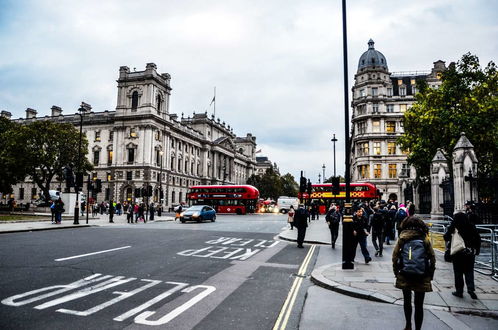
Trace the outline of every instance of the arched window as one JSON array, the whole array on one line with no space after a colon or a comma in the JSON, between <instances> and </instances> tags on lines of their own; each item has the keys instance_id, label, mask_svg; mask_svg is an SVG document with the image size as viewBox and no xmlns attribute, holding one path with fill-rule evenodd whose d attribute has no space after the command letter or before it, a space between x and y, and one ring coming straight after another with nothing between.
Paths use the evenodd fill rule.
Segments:
<instances>
[{"instance_id":1,"label":"arched window","mask_svg":"<svg viewBox=\"0 0 498 330\"><path fill-rule=\"evenodd\" d=\"M161 111L162 101L160 94L158 94L156 98L156 108L158 113L162 112Z\"/></svg>"},{"instance_id":2,"label":"arched window","mask_svg":"<svg viewBox=\"0 0 498 330\"><path fill-rule=\"evenodd\" d=\"M131 108L132 110L136 110L138 106L138 102L139 96L137 91L134 91L132 94L132 103Z\"/></svg>"},{"instance_id":3,"label":"arched window","mask_svg":"<svg viewBox=\"0 0 498 330\"><path fill-rule=\"evenodd\" d=\"M132 199L132 189L130 186L128 189L127 187L126 194L126 199L127 201L131 201Z\"/></svg>"}]
</instances>

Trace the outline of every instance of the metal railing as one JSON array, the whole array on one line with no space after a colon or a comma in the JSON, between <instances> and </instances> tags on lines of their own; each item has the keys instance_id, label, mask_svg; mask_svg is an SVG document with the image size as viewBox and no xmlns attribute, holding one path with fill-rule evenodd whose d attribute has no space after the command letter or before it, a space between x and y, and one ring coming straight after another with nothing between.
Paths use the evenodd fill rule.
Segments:
<instances>
[{"instance_id":1,"label":"metal railing","mask_svg":"<svg viewBox=\"0 0 498 330\"><path fill-rule=\"evenodd\" d=\"M479 273L491 276L498 281L498 262L497 258L498 242L497 240L498 236L498 225L476 225L477 228L480 234L481 238L481 247L480 254L476 256L475 269Z\"/></svg>"},{"instance_id":2,"label":"metal railing","mask_svg":"<svg viewBox=\"0 0 498 330\"><path fill-rule=\"evenodd\" d=\"M477 225L476 227L481 237L481 246L480 253L475 260L475 271L485 275L491 276L493 279L498 281L498 225ZM448 216L440 216L436 217L428 215L417 215L426 222L429 227L430 231L429 235L432 246L443 251L446 247L443 236L447 229L453 219Z\"/></svg>"}]
</instances>

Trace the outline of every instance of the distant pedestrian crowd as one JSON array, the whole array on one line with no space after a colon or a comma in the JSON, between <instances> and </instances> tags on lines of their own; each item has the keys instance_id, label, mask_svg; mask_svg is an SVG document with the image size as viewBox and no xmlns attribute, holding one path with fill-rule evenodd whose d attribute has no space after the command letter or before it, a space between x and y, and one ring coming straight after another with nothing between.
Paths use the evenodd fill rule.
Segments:
<instances>
[{"instance_id":1,"label":"distant pedestrian crowd","mask_svg":"<svg viewBox=\"0 0 498 330\"><path fill-rule=\"evenodd\" d=\"M429 236L429 229L425 222L415 215L415 205L409 201L399 204L395 201L380 201L371 203L365 202L354 204L352 220L353 234L353 261L359 244L366 265L372 261L368 248L367 239L370 235L375 252L375 257L383 258L384 244L389 245L395 241L392 256L393 271L396 279L395 287L401 289L403 294L406 325L405 329L412 329L411 317L412 313L412 291L414 296L414 313L415 329L421 329L423 321L423 304L426 292L432 292L432 283L436 268L436 258ZM475 256L479 255L480 251L481 239L476 226L479 220L474 211L474 205L470 202L466 202L466 212L457 212L443 237L446 242L445 260L453 263L455 290L452 294L457 297L462 298L465 284L467 288L467 292L472 299L478 299L475 292L474 273ZM298 230L297 241L298 247L302 248L309 220L319 219L318 205L306 207L302 203L297 210L291 209L288 214L288 221L292 230L295 226ZM339 232L339 227L344 215L340 205L332 204L326 213L325 220L331 235L331 245L334 250Z\"/></svg>"}]
</instances>

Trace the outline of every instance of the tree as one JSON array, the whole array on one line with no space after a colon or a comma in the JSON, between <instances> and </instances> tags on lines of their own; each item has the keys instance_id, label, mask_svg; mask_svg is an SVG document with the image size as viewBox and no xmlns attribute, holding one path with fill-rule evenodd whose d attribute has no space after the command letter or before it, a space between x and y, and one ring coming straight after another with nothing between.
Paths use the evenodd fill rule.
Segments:
<instances>
[{"instance_id":1,"label":"tree","mask_svg":"<svg viewBox=\"0 0 498 330\"><path fill-rule=\"evenodd\" d=\"M288 173L283 176L281 176L271 168L266 170L264 175L260 176L256 174L251 175L248 179L246 183L256 187L259 191L262 198L271 198L275 200L280 196L297 196L298 189L298 185L295 181L293 176Z\"/></svg>"},{"instance_id":2,"label":"tree","mask_svg":"<svg viewBox=\"0 0 498 330\"><path fill-rule=\"evenodd\" d=\"M299 186L297 182L295 181L294 176L289 173L286 174L280 177L281 184L282 188L281 194L279 195L294 197L298 195Z\"/></svg>"},{"instance_id":3,"label":"tree","mask_svg":"<svg viewBox=\"0 0 498 330\"><path fill-rule=\"evenodd\" d=\"M26 175L30 176L33 181L42 191L45 197L49 197L50 184L56 175L60 175L64 167L72 165L75 172L78 166L78 156L79 132L74 125L68 123L64 124L49 121L39 120L19 127L11 137L11 142L7 148L8 152L16 155L16 161L19 167ZM88 162L87 158L88 142L83 135L81 149L81 168L82 172L92 169L92 165Z\"/></svg>"},{"instance_id":4,"label":"tree","mask_svg":"<svg viewBox=\"0 0 498 330\"><path fill-rule=\"evenodd\" d=\"M442 149L451 167L452 151L463 131L472 143L479 162L479 171L481 176L489 177L498 175L498 76L495 63L491 62L482 70L477 56L467 53L456 63L451 63L448 68L442 75L442 85L437 89L430 88L425 82L418 82L419 92L416 96L416 101L410 109L405 112L404 119L404 133L398 141L403 149L409 151L408 162L416 168L418 177L425 177L429 175L431 161L438 148Z\"/></svg>"},{"instance_id":5,"label":"tree","mask_svg":"<svg viewBox=\"0 0 498 330\"><path fill-rule=\"evenodd\" d=\"M4 117L0 117L0 166L2 170L2 175L0 175L0 192L5 193L12 193L12 186L25 179L25 174L22 168L17 164L17 157L18 151L14 151L7 147L12 144L13 137L16 135L16 131L19 129L19 125Z\"/></svg>"},{"instance_id":6,"label":"tree","mask_svg":"<svg viewBox=\"0 0 498 330\"><path fill-rule=\"evenodd\" d=\"M329 178L324 181L324 183L332 183L332 180L333 176L330 176ZM344 177L339 175L339 179L341 183L344 183L345 181Z\"/></svg>"}]
</instances>

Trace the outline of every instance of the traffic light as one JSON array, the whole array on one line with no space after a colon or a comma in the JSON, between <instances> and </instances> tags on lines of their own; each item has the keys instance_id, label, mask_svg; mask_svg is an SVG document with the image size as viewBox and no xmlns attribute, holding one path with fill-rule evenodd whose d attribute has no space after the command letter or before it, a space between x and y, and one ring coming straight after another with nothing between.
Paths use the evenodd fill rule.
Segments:
<instances>
[{"instance_id":1,"label":"traffic light","mask_svg":"<svg viewBox=\"0 0 498 330\"><path fill-rule=\"evenodd\" d=\"M88 191L92 191L94 190L93 181L89 179L88 180L87 185L87 189Z\"/></svg>"},{"instance_id":2,"label":"traffic light","mask_svg":"<svg viewBox=\"0 0 498 330\"><path fill-rule=\"evenodd\" d=\"M148 185L147 188L147 196L150 197L153 195L153 191L152 193L153 190L151 185Z\"/></svg>"},{"instance_id":3,"label":"traffic light","mask_svg":"<svg viewBox=\"0 0 498 330\"><path fill-rule=\"evenodd\" d=\"M339 177L332 177L332 191L333 195L339 195L340 193L340 181Z\"/></svg>"},{"instance_id":4,"label":"traffic light","mask_svg":"<svg viewBox=\"0 0 498 330\"><path fill-rule=\"evenodd\" d=\"M305 192L306 190L306 178L302 176L300 178L300 186L299 191L301 194Z\"/></svg>"},{"instance_id":5,"label":"traffic light","mask_svg":"<svg viewBox=\"0 0 498 330\"><path fill-rule=\"evenodd\" d=\"M310 180L308 179L307 183L307 187L306 191L307 189L308 198L311 198L312 190L312 185Z\"/></svg>"},{"instance_id":6,"label":"traffic light","mask_svg":"<svg viewBox=\"0 0 498 330\"><path fill-rule=\"evenodd\" d=\"M100 179L96 179L95 182L95 191L98 193L102 192L102 180Z\"/></svg>"}]
</instances>

